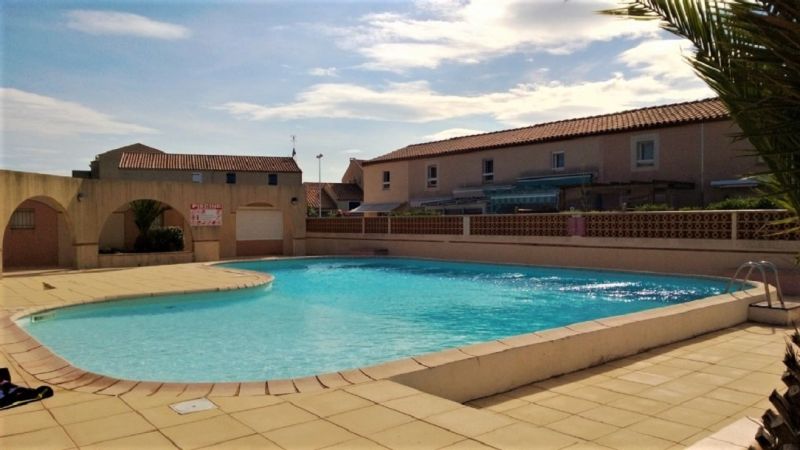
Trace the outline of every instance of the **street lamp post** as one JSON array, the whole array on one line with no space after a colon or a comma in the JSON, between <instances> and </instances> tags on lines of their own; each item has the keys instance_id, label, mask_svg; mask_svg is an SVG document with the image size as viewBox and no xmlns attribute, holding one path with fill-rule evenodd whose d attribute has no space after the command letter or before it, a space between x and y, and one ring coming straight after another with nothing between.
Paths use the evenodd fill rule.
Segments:
<instances>
[{"instance_id":1,"label":"street lamp post","mask_svg":"<svg viewBox=\"0 0 800 450\"><path fill-rule=\"evenodd\" d=\"M322 194L321 171L321 160L323 156L323 154L319 153L316 157L318 160L318 180L319 200L319 204L318 215L321 219L322 215Z\"/></svg>"}]
</instances>

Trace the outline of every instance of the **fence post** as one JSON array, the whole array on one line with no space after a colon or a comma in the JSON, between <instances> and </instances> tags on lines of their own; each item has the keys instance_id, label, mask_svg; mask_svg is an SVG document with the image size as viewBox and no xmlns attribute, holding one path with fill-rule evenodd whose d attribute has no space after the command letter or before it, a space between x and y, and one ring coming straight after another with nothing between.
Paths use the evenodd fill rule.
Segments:
<instances>
[{"instance_id":1,"label":"fence post","mask_svg":"<svg viewBox=\"0 0 800 450\"><path fill-rule=\"evenodd\" d=\"M392 234L391 220L391 216L387 216L387 234Z\"/></svg>"},{"instance_id":2,"label":"fence post","mask_svg":"<svg viewBox=\"0 0 800 450\"><path fill-rule=\"evenodd\" d=\"M363 215L361 218L361 233L362 235L365 234L365 223L366 219Z\"/></svg>"},{"instance_id":3,"label":"fence post","mask_svg":"<svg viewBox=\"0 0 800 450\"><path fill-rule=\"evenodd\" d=\"M463 218L463 227L462 234L466 236L470 236L470 216L464 215Z\"/></svg>"},{"instance_id":4,"label":"fence post","mask_svg":"<svg viewBox=\"0 0 800 450\"><path fill-rule=\"evenodd\" d=\"M735 211L731 213L731 240L737 240L738 236L738 212Z\"/></svg>"}]
</instances>

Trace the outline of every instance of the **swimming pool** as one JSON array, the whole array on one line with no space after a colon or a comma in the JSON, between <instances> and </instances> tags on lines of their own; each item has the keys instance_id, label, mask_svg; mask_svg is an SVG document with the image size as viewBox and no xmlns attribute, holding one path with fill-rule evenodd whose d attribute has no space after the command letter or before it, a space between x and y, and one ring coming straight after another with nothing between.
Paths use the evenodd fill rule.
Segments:
<instances>
[{"instance_id":1,"label":"swimming pool","mask_svg":"<svg viewBox=\"0 0 800 450\"><path fill-rule=\"evenodd\" d=\"M213 293L143 298L61 308L46 320L21 319L20 324L37 339L79 368L113 377L138 380L196 382L205 381L240 381L291 378L342 370L579 322L674 304L719 294L726 286L721 280L619 272L450 262L393 258L309 258L229 263L223 266L271 273L276 278L271 286Z\"/></svg>"}]
</instances>

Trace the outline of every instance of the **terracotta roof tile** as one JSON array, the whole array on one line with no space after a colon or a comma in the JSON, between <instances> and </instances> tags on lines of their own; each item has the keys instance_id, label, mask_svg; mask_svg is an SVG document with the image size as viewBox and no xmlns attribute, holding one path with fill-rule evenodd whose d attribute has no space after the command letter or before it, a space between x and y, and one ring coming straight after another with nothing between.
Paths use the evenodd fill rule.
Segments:
<instances>
[{"instance_id":1,"label":"terracotta roof tile","mask_svg":"<svg viewBox=\"0 0 800 450\"><path fill-rule=\"evenodd\" d=\"M216 155L173 154L161 153L132 153L124 152L119 164L119 169L150 170L180 170L213 171L260 172L302 172L292 157L250 156Z\"/></svg>"},{"instance_id":2,"label":"terracotta roof tile","mask_svg":"<svg viewBox=\"0 0 800 450\"><path fill-rule=\"evenodd\" d=\"M507 130L418 144L413 144L365 162L366 165L390 161L404 160L459 153L573 138L592 135L658 127L671 126L703 121L725 120L729 117L727 109L719 99L714 98L703 100L644 108L603 115L545 123L522 128Z\"/></svg>"},{"instance_id":3,"label":"terracotta roof tile","mask_svg":"<svg viewBox=\"0 0 800 450\"><path fill-rule=\"evenodd\" d=\"M305 182L303 185L305 189L306 197L306 206L308 207L319 208L320 200L319 184L315 182ZM323 205L323 209L335 209L336 205L327 194L323 194L322 199Z\"/></svg>"}]
</instances>

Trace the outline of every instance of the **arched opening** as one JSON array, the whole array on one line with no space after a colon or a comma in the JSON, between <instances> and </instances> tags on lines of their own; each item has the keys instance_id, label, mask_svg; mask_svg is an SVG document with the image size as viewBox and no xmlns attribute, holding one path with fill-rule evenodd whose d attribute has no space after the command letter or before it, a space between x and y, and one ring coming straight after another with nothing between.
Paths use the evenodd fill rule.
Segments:
<instances>
[{"instance_id":1,"label":"arched opening","mask_svg":"<svg viewBox=\"0 0 800 450\"><path fill-rule=\"evenodd\" d=\"M283 211L268 203L258 202L239 207L236 211L236 256L260 256L283 255L284 216Z\"/></svg>"},{"instance_id":2,"label":"arched opening","mask_svg":"<svg viewBox=\"0 0 800 450\"><path fill-rule=\"evenodd\" d=\"M190 227L185 217L178 211L166 203L150 199L139 199L122 205L113 211L105 221L98 240L99 254L140 253L169 252L175 251L193 252L193 241ZM141 233L136 219L141 202L149 202L149 206L157 210L153 217L150 227L147 240L143 241L139 237ZM180 230L181 246L174 245L175 233L165 233L164 230Z\"/></svg>"},{"instance_id":3,"label":"arched opening","mask_svg":"<svg viewBox=\"0 0 800 450\"><path fill-rule=\"evenodd\" d=\"M50 197L36 196L25 200L17 206L5 227L3 239L3 271L75 267L75 249L73 243L73 236L70 222L65 210L59 203Z\"/></svg>"}]
</instances>

